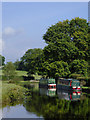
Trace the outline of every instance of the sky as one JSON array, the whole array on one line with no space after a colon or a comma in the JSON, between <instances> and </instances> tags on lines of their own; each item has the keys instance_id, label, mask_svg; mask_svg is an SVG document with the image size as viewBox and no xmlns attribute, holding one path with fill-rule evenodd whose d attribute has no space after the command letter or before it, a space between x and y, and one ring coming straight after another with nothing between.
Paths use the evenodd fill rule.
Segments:
<instances>
[{"instance_id":1,"label":"sky","mask_svg":"<svg viewBox=\"0 0 90 120\"><path fill-rule=\"evenodd\" d=\"M43 35L45 34L47 30L50 26L55 24L60 21L66 20L67 19L71 20L73 18L78 17L83 18L88 20L88 2L3 2L2 5L2 54L5 58L6 61L4 62L8 62L10 61L15 62L18 58L20 61L20 59L25 53L28 49L38 48L42 48L42 49L47 45L43 39Z\"/></svg>"}]
</instances>

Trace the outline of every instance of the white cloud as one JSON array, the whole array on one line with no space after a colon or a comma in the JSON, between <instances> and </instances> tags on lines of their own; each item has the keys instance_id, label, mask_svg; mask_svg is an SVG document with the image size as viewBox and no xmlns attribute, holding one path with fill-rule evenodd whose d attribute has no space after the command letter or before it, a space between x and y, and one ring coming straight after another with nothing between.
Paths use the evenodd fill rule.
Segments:
<instances>
[{"instance_id":1,"label":"white cloud","mask_svg":"<svg viewBox=\"0 0 90 120\"><path fill-rule=\"evenodd\" d=\"M6 35L13 35L17 32L13 29L14 28L9 27L5 28L3 34Z\"/></svg>"},{"instance_id":2,"label":"white cloud","mask_svg":"<svg viewBox=\"0 0 90 120\"><path fill-rule=\"evenodd\" d=\"M15 29L11 27L6 27L3 31L3 36L4 40L8 39L8 38L17 36L24 32L24 29L23 28L19 29Z\"/></svg>"}]
</instances>

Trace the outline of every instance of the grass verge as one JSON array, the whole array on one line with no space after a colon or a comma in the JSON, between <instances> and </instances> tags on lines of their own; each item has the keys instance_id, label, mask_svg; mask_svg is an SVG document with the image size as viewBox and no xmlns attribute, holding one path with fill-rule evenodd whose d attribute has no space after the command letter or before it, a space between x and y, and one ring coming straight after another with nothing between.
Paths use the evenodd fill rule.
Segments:
<instances>
[{"instance_id":1,"label":"grass verge","mask_svg":"<svg viewBox=\"0 0 90 120\"><path fill-rule=\"evenodd\" d=\"M27 71L22 71L16 70L17 77L18 76L28 76L27 73Z\"/></svg>"},{"instance_id":2,"label":"grass verge","mask_svg":"<svg viewBox=\"0 0 90 120\"><path fill-rule=\"evenodd\" d=\"M13 84L9 84L4 82L2 84L2 86L1 85L0 87L2 87L2 102L2 106L5 105L3 106L8 105L12 102L12 103L15 102L22 101L24 97L24 94L26 90L24 87L17 85Z\"/></svg>"}]
</instances>

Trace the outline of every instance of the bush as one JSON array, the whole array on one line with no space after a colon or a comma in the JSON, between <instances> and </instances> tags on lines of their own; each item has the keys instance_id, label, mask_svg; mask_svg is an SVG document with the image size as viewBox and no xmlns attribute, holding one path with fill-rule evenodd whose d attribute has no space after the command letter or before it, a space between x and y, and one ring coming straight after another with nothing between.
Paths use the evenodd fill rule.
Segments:
<instances>
[{"instance_id":1,"label":"bush","mask_svg":"<svg viewBox=\"0 0 90 120\"><path fill-rule=\"evenodd\" d=\"M15 67L12 62L8 62L4 67L3 71L4 75L5 76L7 80L9 80L13 79L16 75L16 71Z\"/></svg>"}]
</instances>

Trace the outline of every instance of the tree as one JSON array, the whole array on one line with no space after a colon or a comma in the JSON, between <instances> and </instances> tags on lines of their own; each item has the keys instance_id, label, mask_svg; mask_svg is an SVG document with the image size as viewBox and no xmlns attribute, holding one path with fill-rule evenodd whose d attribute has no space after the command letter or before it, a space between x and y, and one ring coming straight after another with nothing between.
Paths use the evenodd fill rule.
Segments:
<instances>
[{"instance_id":1,"label":"tree","mask_svg":"<svg viewBox=\"0 0 90 120\"><path fill-rule=\"evenodd\" d=\"M5 59L5 57L1 55L0 56L0 66L4 65Z\"/></svg>"},{"instance_id":2,"label":"tree","mask_svg":"<svg viewBox=\"0 0 90 120\"><path fill-rule=\"evenodd\" d=\"M87 38L88 32L88 24L86 20L84 19L79 18L75 18L75 19L70 20L72 21L67 20L62 22L58 22L57 24L53 25L47 30L46 34L44 34L43 38L48 45L46 48L49 49L51 48L52 49L48 52L47 50L47 53L50 53L50 55L54 53L56 53L56 55L57 55L59 59L61 59L65 61L67 58L70 62L71 59L86 59L88 57L87 50L89 49L88 46ZM56 57L55 55L54 59Z\"/></svg>"},{"instance_id":3,"label":"tree","mask_svg":"<svg viewBox=\"0 0 90 120\"><path fill-rule=\"evenodd\" d=\"M88 41L89 43L88 30L88 24L86 20L84 19L82 19L78 17L78 18L73 19L69 21L70 20L66 20L62 22L59 22L54 25L52 25L52 26L48 28L47 32L44 34L43 38L47 44L47 45L44 49L45 61L49 63L47 64L52 64L57 61L58 63L58 61L62 61L67 62L70 67L71 62L72 64L76 61L73 60L81 60L79 61L83 60L85 61L89 60L89 45ZM84 66L87 64L84 64L80 73L83 73L84 75L83 69L87 67L88 66ZM77 69L74 69L76 71L72 71L74 70L72 69L70 69L71 71L69 72L77 72ZM51 71L50 69L49 71ZM79 65L79 62L78 63Z\"/></svg>"},{"instance_id":4,"label":"tree","mask_svg":"<svg viewBox=\"0 0 90 120\"><path fill-rule=\"evenodd\" d=\"M14 78L16 74L15 69L16 71L15 67L12 62L8 62L4 67L3 71L4 69L3 73L4 71L4 76L5 76L7 80L13 79Z\"/></svg>"},{"instance_id":5,"label":"tree","mask_svg":"<svg viewBox=\"0 0 90 120\"><path fill-rule=\"evenodd\" d=\"M25 66L23 62L20 60L21 61L17 60L14 62L14 65L17 71L18 70L23 70L21 71L25 70Z\"/></svg>"},{"instance_id":6,"label":"tree","mask_svg":"<svg viewBox=\"0 0 90 120\"><path fill-rule=\"evenodd\" d=\"M33 49L31 49L27 50L23 57L21 58L21 62L22 62L24 66L24 70L28 71L28 75L34 74L34 73L38 72L38 68L40 67L40 60L39 60L41 56L43 51L41 50L43 49L37 48Z\"/></svg>"}]
</instances>

